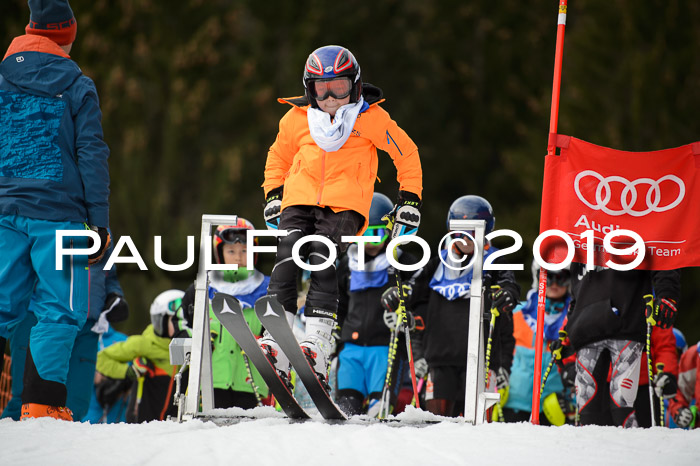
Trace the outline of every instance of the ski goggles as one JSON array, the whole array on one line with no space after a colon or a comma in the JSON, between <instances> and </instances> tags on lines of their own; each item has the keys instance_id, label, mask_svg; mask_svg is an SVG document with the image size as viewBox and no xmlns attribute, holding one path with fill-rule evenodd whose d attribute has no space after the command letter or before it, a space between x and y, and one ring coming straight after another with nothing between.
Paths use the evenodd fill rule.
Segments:
<instances>
[{"instance_id":1,"label":"ski goggles","mask_svg":"<svg viewBox=\"0 0 700 466\"><path fill-rule=\"evenodd\" d=\"M314 80L309 83L309 89L312 97L320 101L326 100L329 96L335 99L343 99L349 96L352 89L352 83L349 77L343 77L330 80Z\"/></svg>"},{"instance_id":2,"label":"ski goggles","mask_svg":"<svg viewBox=\"0 0 700 466\"><path fill-rule=\"evenodd\" d=\"M179 298L169 302L168 305L169 315L174 314L176 313L178 309L182 306L182 300L183 299Z\"/></svg>"},{"instance_id":3,"label":"ski goggles","mask_svg":"<svg viewBox=\"0 0 700 466\"><path fill-rule=\"evenodd\" d=\"M246 236L245 231L238 228L229 228L218 232L218 236L220 237L223 242L234 244L239 243L246 244Z\"/></svg>"},{"instance_id":4,"label":"ski goggles","mask_svg":"<svg viewBox=\"0 0 700 466\"><path fill-rule=\"evenodd\" d=\"M547 286L556 285L564 287L568 287L570 283L570 273L567 271L560 271L554 272L550 271L547 275Z\"/></svg>"},{"instance_id":5,"label":"ski goggles","mask_svg":"<svg viewBox=\"0 0 700 466\"><path fill-rule=\"evenodd\" d=\"M475 237L475 231L450 231L449 234L450 239L462 239L473 240ZM470 239L470 236L467 235L472 235Z\"/></svg>"},{"instance_id":6,"label":"ski goggles","mask_svg":"<svg viewBox=\"0 0 700 466\"><path fill-rule=\"evenodd\" d=\"M369 226L362 236L378 236L382 238L378 241L374 242L370 242L366 243L374 246L378 246L382 244L388 238L389 234L388 229L384 226Z\"/></svg>"}]
</instances>

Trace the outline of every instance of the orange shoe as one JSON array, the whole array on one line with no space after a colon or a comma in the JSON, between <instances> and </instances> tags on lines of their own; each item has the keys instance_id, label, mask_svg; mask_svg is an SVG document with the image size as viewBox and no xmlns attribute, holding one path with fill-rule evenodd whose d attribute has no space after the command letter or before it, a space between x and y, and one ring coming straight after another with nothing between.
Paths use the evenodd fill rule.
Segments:
<instances>
[{"instance_id":1,"label":"orange shoe","mask_svg":"<svg viewBox=\"0 0 700 466\"><path fill-rule=\"evenodd\" d=\"M34 403L27 403L22 405L22 411L20 419L21 420L32 418L49 417L61 420L69 421L73 421L72 413L71 410L65 407L57 407Z\"/></svg>"}]
</instances>

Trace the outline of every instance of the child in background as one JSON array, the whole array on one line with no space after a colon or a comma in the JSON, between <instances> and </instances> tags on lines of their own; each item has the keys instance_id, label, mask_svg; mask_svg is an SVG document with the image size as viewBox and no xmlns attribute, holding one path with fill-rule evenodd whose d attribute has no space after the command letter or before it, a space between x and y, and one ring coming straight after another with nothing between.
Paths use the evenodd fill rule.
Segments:
<instances>
[{"instance_id":1,"label":"child in background","mask_svg":"<svg viewBox=\"0 0 700 466\"><path fill-rule=\"evenodd\" d=\"M680 359L680 363L678 383L678 390L675 397L669 402L669 414L678 427L693 429L698 426L697 404L700 399L700 342L687 349L682 355Z\"/></svg>"},{"instance_id":2,"label":"child in background","mask_svg":"<svg viewBox=\"0 0 700 466\"><path fill-rule=\"evenodd\" d=\"M445 265L438 257L434 257L426 265L417 281L414 293L428 301L424 314L425 326L423 342L426 359L429 367L426 394L426 409L435 414L455 417L462 413L465 398L466 368L470 303L470 290L473 268L455 270ZM518 302L520 290L512 271L495 270L483 272L484 300L484 311L495 308L499 313L494 329L490 366L496 374L497 388L505 390L508 385L514 347L512 310ZM447 218L447 229L452 219L486 220L486 235L493 230L495 222L492 208L486 199L473 195L459 197L450 207ZM474 242L465 236L453 243L451 255L446 248L439 252L443 260L455 268L465 267L474 253ZM484 260L498 249L487 243L484 247ZM489 332L489 319L484 319L485 340ZM465 259L463 262L455 262L455 258Z\"/></svg>"},{"instance_id":3,"label":"child in background","mask_svg":"<svg viewBox=\"0 0 700 466\"><path fill-rule=\"evenodd\" d=\"M570 307L566 328L568 338L563 344L564 350L576 356L562 359L562 370L567 374L575 371L576 399L580 425L612 425L626 427L638 427L634 404L638 394L640 374L648 374L648 368L642 366L642 355L645 350L647 323L665 329L671 327L676 317L678 303L680 299L680 270L653 271L639 270L620 271L598 266L588 271L585 264L571 263L573 301ZM654 344L650 350L654 354ZM569 377L563 375L565 382Z\"/></svg>"},{"instance_id":4,"label":"child in background","mask_svg":"<svg viewBox=\"0 0 700 466\"><path fill-rule=\"evenodd\" d=\"M218 291L236 297L241 305L245 319L254 335L258 337L262 334L262 326L254 312L253 305L258 298L266 294L269 278L255 268L250 272L247 268L247 244L246 231L254 229L253 223L243 218L238 218L236 225L218 226L213 237L214 259L217 264L239 265L237 270L209 271L209 301ZM210 306L209 312L212 343L212 361L214 396L214 408L240 407L246 409L253 408L259 404L260 399L267 397L268 389L256 368L248 362L240 347L215 316ZM190 325L195 293L193 284L186 291L183 301L185 309L189 311Z\"/></svg>"},{"instance_id":5,"label":"child in background","mask_svg":"<svg viewBox=\"0 0 700 466\"><path fill-rule=\"evenodd\" d=\"M536 328L537 324L537 311L539 266L533 261L531 269L534 279L533 288L528 292L527 300L523 306L513 312L514 333L516 344L511 373L509 390L506 397L502 397L500 405L503 406L503 413L505 422L526 422L530 420L532 401ZM545 307L544 340L545 348L550 342L559 340L559 331L564 326L571 298L569 290L570 282L570 273L568 269L556 271L548 271ZM565 392L561 377L555 366L550 371L541 394L542 406L545 416L540 417L541 425L564 425L567 414L572 411L569 407L571 401ZM542 366L543 375L552 358L551 354L544 348Z\"/></svg>"},{"instance_id":6,"label":"child in background","mask_svg":"<svg viewBox=\"0 0 700 466\"><path fill-rule=\"evenodd\" d=\"M388 262L385 255L389 233L382 218L392 210L393 204L387 196L375 192L369 212L369 226L364 235L382 237L379 242L365 244L365 267L360 268L358 262L358 244L352 244L341 258L338 267L339 302L338 319L341 331L338 373L338 404L349 416L364 413L376 418L388 368L387 359L391 331L385 322L382 298L387 290L397 290L396 271ZM421 353L420 338L412 339L417 378L422 378L427 370L427 364ZM411 264L418 262L415 257L397 248L399 258L402 263ZM400 385L401 372L396 370L401 362L398 356L393 368L392 386ZM418 272L401 272L404 285L412 286ZM401 341L398 347L405 361L405 342ZM390 306L394 308L386 311L395 315L396 305Z\"/></svg>"},{"instance_id":7,"label":"child in background","mask_svg":"<svg viewBox=\"0 0 700 466\"><path fill-rule=\"evenodd\" d=\"M97 370L102 376L114 379L127 379L135 382L127 416L127 422L145 422L153 420L165 420L167 415L176 416L177 410L173 403L174 377L179 367L170 365L169 352L169 345L176 326L173 322L173 318L180 307L184 292L180 290L168 290L158 295L151 305L150 312L151 322L141 335L129 336L126 341L115 343L99 352L97 356ZM98 375L96 383L100 383Z\"/></svg>"}]
</instances>

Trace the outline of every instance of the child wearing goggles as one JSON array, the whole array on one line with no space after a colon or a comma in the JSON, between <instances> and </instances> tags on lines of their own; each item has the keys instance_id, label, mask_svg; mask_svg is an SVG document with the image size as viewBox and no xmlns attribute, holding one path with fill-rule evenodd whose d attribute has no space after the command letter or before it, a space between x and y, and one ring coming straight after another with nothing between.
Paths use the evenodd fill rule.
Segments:
<instances>
[{"instance_id":1,"label":"child wearing goggles","mask_svg":"<svg viewBox=\"0 0 700 466\"><path fill-rule=\"evenodd\" d=\"M412 219L411 225L397 221L392 231L417 232L422 188L422 172L417 146L380 105L383 101L381 89L362 82L359 64L350 51L341 46L324 46L312 52L305 63L303 78L305 93L303 97L279 99L292 107L280 121L278 134L268 153L263 186L266 200L264 216L268 228L288 230L288 235L280 238L268 293L275 296L286 310L291 321L297 310L297 267L291 259L293 245L304 236L315 234L327 237L334 245L335 253L342 253L348 244L341 242L341 237L362 234L369 224L368 219L378 167L377 148L387 152L395 164L400 185L398 209L412 209L411 214L400 217ZM332 345L331 338L338 309L337 279L334 266L312 272L305 308L306 324L306 338L300 343L320 379L325 379ZM260 344L269 355L276 354L274 365L285 378L289 372L288 362L273 339L266 333ZM312 266L324 264L329 255L328 247L319 242L309 242L304 252ZM388 231L377 230L378 236L388 237Z\"/></svg>"},{"instance_id":2,"label":"child wearing goggles","mask_svg":"<svg viewBox=\"0 0 700 466\"><path fill-rule=\"evenodd\" d=\"M510 379L509 395L502 409L503 417L506 422L521 422L530 420L533 388L534 360L535 349L534 347L537 318L539 274L539 267L534 260L530 269L533 280L532 287L527 294L527 300L513 311L513 321L516 344ZM572 298L569 289L570 273L568 269L557 271L548 271L545 305L543 367L547 367L552 357L546 347L560 338L559 331L564 325ZM545 382L544 388L541 393L543 414L539 417L541 425L561 425L571 421L568 417L572 411L570 392L564 388L561 375L557 368L552 368ZM544 400L560 401L552 410L548 401L546 408Z\"/></svg>"},{"instance_id":3,"label":"child wearing goggles","mask_svg":"<svg viewBox=\"0 0 700 466\"><path fill-rule=\"evenodd\" d=\"M425 398L425 408L434 414L455 417L461 414L464 408L467 352L472 293L471 285L475 267L467 266L475 257L475 243L466 233L474 237L474 233L451 231L451 221L456 220L480 220L485 222L485 235L493 231L495 224L493 209L487 200L477 195L466 195L456 199L448 209L446 226L450 233L450 239L439 252L440 256L431 258L420 272L413 292L415 300L426 303L421 315L426 320L423 335L424 355L428 368ZM491 344L489 368L494 374L489 378L490 389L495 388L506 397L515 341L513 336L512 309L518 304L520 289L512 270L482 270L483 310L497 317L490 328L490 317L484 320L484 341L490 338ZM482 248L483 261L502 262L502 257L491 257L498 249L487 241Z\"/></svg>"},{"instance_id":4,"label":"child wearing goggles","mask_svg":"<svg viewBox=\"0 0 700 466\"><path fill-rule=\"evenodd\" d=\"M219 225L212 237L213 259L217 264L238 265L238 270L213 270L208 273L208 295L211 300L217 292L226 293L237 298L252 332L257 336L262 335L262 326L253 309L255 301L266 294L269 281L269 277L253 267L248 271L247 248L247 230L254 230L254 225L246 219L239 217L236 225ZM214 401L214 408L228 408L235 407L251 409L257 406L268 393L268 389L256 368L248 362L240 347L215 316L210 306L209 313L212 348L212 358ZM183 300L183 307L191 329L194 309L195 288L193 283L186 291Z\"/></svg>"},{"instance_id":5,"label":"child wearing goggles","mask_svg":"<svg viewBox=\"0 0 700 466\"><path fill-rule=\"evenodd\" d=\"M340 259L337 272L339 293L338 321L340 329L340 348L338 356L337 389L337 403L348 415L365 414L375 418L379 413L380 403L388 370L392 370L392 386L387 387L392 407L397 407L396 399L398 373L404 373L408 363L405 351L405 341L400 342L396 360L390 368L387 359L392 331L388 324L395 322L398 299L385 299L385 295L390 295L398 288L395 273L401 273L402 283L412 287L414 272L398 272L389 264L385 253L389 235L389 231L380 219L393 209L393 204L385 194L374 193L369 216L370 226L363 235L379 237L380 241L365 243L365 266L360 268L358 246L354 243ZM417 378L421 377L419 360L425 362L422 358L422 347L420 343L421 325L417 325L411 338ZM402 264L414 264L419 260L399 247L395 253ZM408 311L419 312L419 307L411 297L406 297Z\"/></svg>"}]
</instances>

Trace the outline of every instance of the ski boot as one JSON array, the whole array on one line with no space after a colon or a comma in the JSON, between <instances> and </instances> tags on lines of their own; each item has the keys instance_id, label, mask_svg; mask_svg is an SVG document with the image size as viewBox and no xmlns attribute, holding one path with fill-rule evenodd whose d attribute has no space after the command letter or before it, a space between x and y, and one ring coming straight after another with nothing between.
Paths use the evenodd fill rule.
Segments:
<instances>
[{"instance_id":1,"label":"ski boot","mask_svg":"<svg viewBox=\"0 0 700 466\"><path fill-rule=\"evenodd\" d=\"M281 350L279 346L266 329L262 337L259 341L259 345L266 356L275 368L284 384L289 388L290 392L293 392L293 385L291 381L291 364L288 358Z\"/></svg>"},{"instance_id":2,"label":"ski boot","mask_svg":"<svg viewBox=\"0 0 700 466\"><path fill-rule=\"evenodd\" d=\"M32 418L49 417L60 420L73 421L72 413L71 410L65 407L58 407L34 403L26 403L22 405L20 420L23 420Z\"/></svg>"},{"instance_id":3,"label":"ski boot","mask_svg":"<svg viewBox=\"0 0 700 466\"><path fill-rule=\"evenodd\" d=\"M306 317L306 338L299 344L308 361L325 390L330 393L329 377L330 359L332 348L332 338L331 333L335 323L333 319L314 317Z\"/></svg>"}]
</instances>

